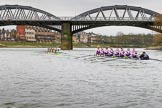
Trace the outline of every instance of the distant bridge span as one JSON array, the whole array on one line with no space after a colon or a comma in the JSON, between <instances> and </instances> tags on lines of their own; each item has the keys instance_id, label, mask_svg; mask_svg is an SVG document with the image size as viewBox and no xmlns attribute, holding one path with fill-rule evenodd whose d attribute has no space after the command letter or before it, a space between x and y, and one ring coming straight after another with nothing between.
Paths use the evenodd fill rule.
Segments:
<instances>
[{"instance_id":1,"label":"distant bridge span","mask_svg":"<svg viewBox=\"0 0 162 108\"><path fill-rule=\"evenodd\" d=\"M132 26L144 28L156 31L162 33L162 27L161 23L156 23L160 25L155 25L154 22L156 16L161 14L151 10L140 7L131 6L123 5L106 6L90 10L79 15L74 17L63 17L65 18L58 17L42 10L34 8L29 6L13 5L3 5L1 6L0 7L0 26L11 25L23 25L21 24L28 25L39 26L44 27L55 30L61 33L62 35L62 43L61 48L64 49L72 49L72 34L85 30L98 27L107 26Z\"/></svg>"},{"instance_id":2,"label":"distant bridge span","mask_svg":"<svg viewBox=\"0 0 162 108\"><path fill-rule=\"evenodd\" d=\"M85 25L86 26L75 29L75 27L72 29L74 34L75 33L84 30L86 30L92 28L104 26L113 26L111 25L118 26L132 26L144 28L156 31L157 32L161 32L162 34L162 30L161 26L157 27L157 26L155 27L153 23L154 23L154 20L155 16L160 15L160 13L140 7L131 6L123 5L116 5L112 6L107 6L94 9L90 10L79 15L73 18L72 19L73 22L77 21L77 23L73 23L77 25L77 24L79 21L81 25ZM88 23L88 24L85 24L85 22ZM83 24L81 24L82 22Z\"/></svg>"}]
</instances>

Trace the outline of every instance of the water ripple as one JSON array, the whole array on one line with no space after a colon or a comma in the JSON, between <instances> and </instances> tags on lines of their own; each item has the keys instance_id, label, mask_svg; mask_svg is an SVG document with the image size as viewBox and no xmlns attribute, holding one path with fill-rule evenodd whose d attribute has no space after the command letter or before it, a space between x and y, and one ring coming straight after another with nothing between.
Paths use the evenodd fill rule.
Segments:
<instances>
[{"instance_id":1,"label":"water ripple","mask_svg":"<svg viewBox=\"0 0 162 108\"><path fill-rule=\"evenodd\" d=\"M121 59L98 57L94 56L95 49L74 49L74 51L63 51L63 53L59 55L55 55L46 53L46 49L31 49L33 48L25 49L21 48L17 49L0 49L0 67L0 108L54 108L52 107L61 108L147 108L162 108L162 70L161 66L162 64L161 59L162 57L161 52L153 51L148 52L152 59L148 61Z\"/></svg>"}]
</instances>

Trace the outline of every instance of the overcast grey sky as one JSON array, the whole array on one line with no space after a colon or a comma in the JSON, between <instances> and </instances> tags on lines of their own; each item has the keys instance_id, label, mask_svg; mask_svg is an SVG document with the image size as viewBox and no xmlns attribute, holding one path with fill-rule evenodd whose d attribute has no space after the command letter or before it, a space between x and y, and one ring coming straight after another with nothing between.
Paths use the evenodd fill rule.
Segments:
<instances>
[{"instance_id":1,"label":"overcast grey sky","mask_svg":"<svg viewBox=\"0 0 162 108\"><path fill-rule=\"evenodd\" d=\"M150 9L157 12L162 13L162 0L0 0L0 5L11 4L9 5L13 4L26 5L41 9L46 11L57 16L74 16L86 11L103 6L120 5L124 5L139 6L145 8ZM130 27L100 27L102 28L97 28L89 30L87 32L92 31L96 33L111 35L115 35L117 32L130 33L152 33L152 31L140 28Z\"/></svg>"}]
</instances>

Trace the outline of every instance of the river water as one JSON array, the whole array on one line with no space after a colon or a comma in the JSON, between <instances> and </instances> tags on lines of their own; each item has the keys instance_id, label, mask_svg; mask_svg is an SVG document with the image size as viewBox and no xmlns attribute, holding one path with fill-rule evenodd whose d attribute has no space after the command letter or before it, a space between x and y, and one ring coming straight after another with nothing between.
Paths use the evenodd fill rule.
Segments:
<instances>
[{"instance_id":1,"label":"river water","mask_svg":"<svg viewBox=\"0 0 162 108\"><path fill-rule=\"evenodd\" d=\"M21 48L4 48L0 50L0 108L162 108L162 51L146 51L152 59L147 61L138 60L122 59L109 58L99 57L94 57L95 49L75 49L72 51L63 51L63 53L58 55L51 54L46 52L47 49L35 49L29 48L25 49ZM144 49L137 49L140 53Z\"/></svg>"}]
</instances>

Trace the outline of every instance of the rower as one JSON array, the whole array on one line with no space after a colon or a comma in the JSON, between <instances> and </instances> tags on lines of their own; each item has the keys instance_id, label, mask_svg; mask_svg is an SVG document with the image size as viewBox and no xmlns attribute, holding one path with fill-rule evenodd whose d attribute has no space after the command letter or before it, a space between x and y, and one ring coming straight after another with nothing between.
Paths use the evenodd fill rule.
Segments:
<instances>
[{"instance_id":1,"label":"rower","mask_svg":"<svg viewBox=\"0 0 162 108\"><path fill-rule=\"evenodd\" d=\"M131 56L130 49L128 48L124 55L127 57L130 57Z\"/></svg>"},{"instance_id":2,"label":"rower","mask_svg":"<svg viewBox=\"0 0 162 108\"><path fill-rule=\"evenodd\" d=\"M104 55L107 56L108 56L109 52L108 47L106 47L104 51Z\"/></svg>"},{"instance_id":3,"label":"rower","mask_svg":"<svg viewBox=\"0 0 162 108\"><path fill-rule=\"evenodd\" d=\"M114 53L115 57L120 57L120 55L119 48L116 48L115 55Z\"/></svg>"},{"instance_id":4,"label":"rower","mask_svg":"<svg viewBox=\"0 0 162 108\"><path fill-rule=\"evenodd\" d=\"M100 56L104 56L104 49L102 47L100 51Z\"/></svg>"},{"instance_id":5,"label":"rower","mask_svg":"<svg viewBox=\"0 0 162 108\"><path fill-rule=\"evenodd\" d=\"M136 50L135 49L134 47L133 50L131 54L132 58L138 59L139 58Z\"/></svg>"},{"instance_id":6,"label":"rower","mask_svg":"<svg viewBox=\"0 0 162 108\"><path fill-rule=\"evenodd\" d=\"M108 57L109 56L113 56L114 54L113 48L110 48L109 53Z\"/></svg>"},{"instance_id":7,"label":"rower","mask_svg":"<svg viewBox=\"0 0 162 108\"><path fill-rule=\"evenodd\" d=\"M120 54L120 57L124 57L124 52L123 48L121 48L120 52L119 56Z\"/></svg>"},{"instance_id":8,"label":"rower","mask_svg":"<svg viewBox=\"0 0 162 108\"><path fill-rule=\"evenodd\" d=\"M100 56L100 48L98 47L96 51L96 56Z\"/></svg>"}]
</instances>

